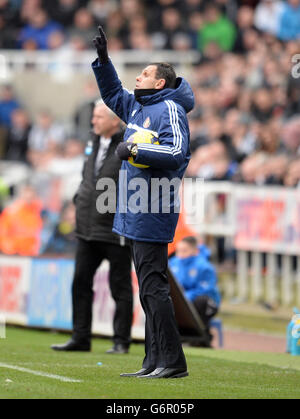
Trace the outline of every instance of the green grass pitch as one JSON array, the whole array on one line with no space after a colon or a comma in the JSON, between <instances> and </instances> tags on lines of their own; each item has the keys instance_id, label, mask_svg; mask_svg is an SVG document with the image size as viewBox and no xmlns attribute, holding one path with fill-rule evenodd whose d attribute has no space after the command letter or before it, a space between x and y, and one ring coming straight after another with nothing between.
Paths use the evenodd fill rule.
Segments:
<instances>
[{"instance_id":1,"label":"green grass pitch","mask_svg":"<svg viewBox=\"0 0 300 419\"><path fill-rule=\"evenodd\" d=\"M131 372L140 368L144 352L143 344L132 345L129 355L109 355L104 352L112 345L109 340L94 339L92 353L56 353L49 348L52 343L63 343L70 337L66 335L8 327L6 339L0 339L0 399L72 398L115 399L192 399L225 398L229 399L264 398L272 399L283 398L300 398L300 357L293 357L286 354L271 354L236 352L220 350L209 350L185 347L190 376L184 379L160 380L149 380L133 378L122 378L118 375L122 372ZM76 380L76 382L61 381L64 379ZM99 361L102 365L98 366Z\"/></svg>"}]
</instances>

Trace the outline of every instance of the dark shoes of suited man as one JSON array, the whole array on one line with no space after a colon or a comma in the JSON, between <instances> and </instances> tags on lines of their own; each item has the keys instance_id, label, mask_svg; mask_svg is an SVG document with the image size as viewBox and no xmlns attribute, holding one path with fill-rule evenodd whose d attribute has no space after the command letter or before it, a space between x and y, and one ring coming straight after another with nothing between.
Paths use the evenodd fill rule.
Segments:
<instances>
[{"instance_id":1,"label":"dark shoes of suited man","mask_svg":"<svg viewBox=\"0 0 300 419\"><path fill-rule=\"evenodd\" d=\"M129 347L127 345L121 344L115 344L112 348L106 351L107 354L127 354L129 351Z\"/></svg>"},{"instance_id":2,"label":"dark shoes of suited man","mask_svg":"<svg viewBox=\"0 0 300 419\"><path fill-rule=\"evenodd\" d=\"M155 370L150 373L142 375L139 375L138 378L152 379L161 378L181 378L185 377L189 375L186 369L180 368L156 368Z\"/></svg>"},{"instance_id":3,"label":"dark shoes of suited man","mask_svg":"<svg viewBox=\"0 0 300 419\"><path fill-rule=\"evenodd\" d=\"M88 352L91 350L91 346L90 343L84 343L78 342L72 339L65 344L60 344L62 345L56 344L52 345L51 348L52 349L56 351L77 351Z\"/></svg>"}]
</instances>

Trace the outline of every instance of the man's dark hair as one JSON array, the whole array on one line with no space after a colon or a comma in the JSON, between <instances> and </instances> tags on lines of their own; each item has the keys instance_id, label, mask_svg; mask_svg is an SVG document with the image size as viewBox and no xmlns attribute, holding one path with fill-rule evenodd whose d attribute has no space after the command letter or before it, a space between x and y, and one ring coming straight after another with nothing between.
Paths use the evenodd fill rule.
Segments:
<instances>
[{"instance_id":1,"label":"man's dark hair","mask_svg":"<svg viewBox=\"0 0 300 419\"><path fill-rule=\"evenodd\" d=\"M161 63L152 63L149 65L153 65L157 67L156 74L156 79L164 79L166 82L164 88L170 88L174 89L176 86L176 79L177 77L174 69L172 65L168 63L163 62Z\"/></svg>"},{"instance_id":2,"label":"man's dark hair","mask_svg":"<svg viewBox=\"0 0 300 419\"><path fill-rule=\"evenodd\" d=\"M182 241L190 245L191 247L196 248L198 247L198 242L196 237L194 236L190 236L183 238Z\"/></svg>"}]
</instances>

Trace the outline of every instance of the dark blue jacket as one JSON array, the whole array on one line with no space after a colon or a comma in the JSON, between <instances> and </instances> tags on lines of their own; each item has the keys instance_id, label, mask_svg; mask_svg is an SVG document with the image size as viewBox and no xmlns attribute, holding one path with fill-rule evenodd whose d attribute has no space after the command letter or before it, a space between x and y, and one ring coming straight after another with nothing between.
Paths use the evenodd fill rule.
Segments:
<instances>
[{"instance_id":1,"label":"dark blue jacket","mask_svg":"<svg viewBox=\"0 0 300 419\"><path fill-rule=\"evenodd\" d=\"M176 256L170 259L169 264L170 268L178 282L180 283L184 290L186 298L192 302L199 296L209 296L219 307L221 299L217 284L218 280L216 272L212 264L207 259L207 255L201 251L198 255L183 259L180 259Z\"/></svg>"},{"instance_id":2,"label":"dark blue jacket","mask_svg":"<svg viewBox=\"0 0 300 419\"><path fill-rule=\"evenodd\" d=\"M124 89L111 62L101 65L97 59L92 65L101 94L102 98L108 107L114 111L127 125L124 137L124 142L136 132L150 131L159 140L159 145L149 144L139 144L136 163L150 166L145 169L134 167L128 161L123 162L119 179L119 196L113 231L130 239L140 241L165 243L172 242L177 224L179 211L177 187L171 188L169 195L159 187L159 194L151 194L151 185L153 188L153 179L173 181L178 180L177 185L182 179L190 158L189 142L190 138L187 117L187 113L193 109L194 103L194 96L190 86L183 78L177 78L177 89L164 89L153 95L142 97L142 104L136 101L134 94ZM140 187L146 186L146 192L141 199ZM133 210L131 203L138 204L140 211Z\"/></svg>"}]
</instances>

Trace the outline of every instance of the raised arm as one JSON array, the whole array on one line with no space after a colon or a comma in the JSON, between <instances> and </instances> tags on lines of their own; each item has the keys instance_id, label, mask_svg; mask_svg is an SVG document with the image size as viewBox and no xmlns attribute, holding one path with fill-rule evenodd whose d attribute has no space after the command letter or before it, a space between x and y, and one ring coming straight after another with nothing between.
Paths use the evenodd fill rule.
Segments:
<instances>
[{"instance_id":1,"label":"raised arm","mask_svg":"<svg viewBox=\"0 0 300 419\"><path fill-rule=\"evenodd\" d=\"M118 115L120 119L127 123L135 101L134 95L122 87L122 84L118 77L117 73L108 55L107 44L107 38L101 26L98 27L99 35L92 40L97 51L98 57L92 64L92 66L102 98L105 103L114 113Z\"/></svg>"}]
</instances>

